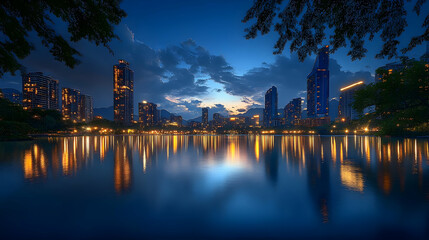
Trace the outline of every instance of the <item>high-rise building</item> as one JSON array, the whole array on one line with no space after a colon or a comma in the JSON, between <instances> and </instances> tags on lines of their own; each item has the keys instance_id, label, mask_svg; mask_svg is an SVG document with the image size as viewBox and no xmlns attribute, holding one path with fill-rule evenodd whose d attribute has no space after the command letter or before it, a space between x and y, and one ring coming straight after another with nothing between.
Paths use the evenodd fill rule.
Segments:
<instances>
[{"instance_id":1,"label":"high-rise building","mask_svg":"<svg viewBox=\"0 0 429 240\"><path fill-rule=\"evenodd\" d=\"M3 88L5 89L1 89L0 95L4 95L2 96L7 99L11 102L17 104L22 104L22 93L19 91L15 89L9 88Z\"/></svg>"},{"instance_id":2,"label":"high-rise building","mask_svg":"<svg viewBox=\"0 0 429 240\"><path fill-rule=\"evenodd\" d=\"M301 98L296 98L292 100L285 106L284 110L285 124L288 125L294 125L297 121L297 120L301 119Z\"/></svg>"},{"instance_id":3,"label":"high-rise building","mask_svg":"<svg viewBox=\"0 0 429 240\"><path fill-rule=\"evenodd\" d=\"M311 72L307 78L307 114L309 118L325 117L329 115L329 46L326 46L320 50L315 62L313 68Z\"/></svg>"},{"instance_id":4,"label":"high-rise building","mask_svg":"<svg viewBox=\"0 0 429 240\"><path fill-rule=\"evenodd\" d=\"M143 126L153 126L157 124L158 115L157 106L156 104L145 101L141 101L143 102L139 103L139 123Z\"/></svg>"},{"instance_id":5,"label":"high-rise building","mask_svg":"<svg viewBox=\"0 0 429 240\"><path fill-rule=\"evenodd\" d=\"M171 114L170 117L170 121L171 125L177 126L181 127L182 125L183 120L182 116L178 115Z\"/></svg>"},{"instance_id":6,"label":"high-rise building","mask_svg":"<svg viewBox=\"0 0 429 240\"><path fill-rule=\"evenodd\" d=\"M121 124L128 125L132 123L134 114L133 90L133 86L134 72L129 68L129 63L123 60L119 60L119 63L113 66L113 79L114 107L114 121Z\"/></svg>"},{"instance_id":7,"label":"high-rise building","mask_svg":"<svg viewBox=\"0 0 429 240\"><path fill-rule=\"evenodd\" d=\"M69 88L62 88L62 112L63 120L66 120L79 121L80 119L79 105L80 101L80 91L78 90L73 89Z\"/></svg>"},{"instance_id":8,"label":"high-rise building","mask_svg":"<svg viewBox=\"0 0 429 240\"><path fill-rule=\"evenodd\" d=\"M79 110L80 115L79 117L81 122L89 122L93 120L93 101L92 97L87 95L82 94L80 95Z\"/></svg>"},{"instance_id":9,"label":"high-rise building","mask_svg":"<svg viewBox=\"0 0 429 240\"><path fill-rule=\"evenodd\" d=\"M204 128L208 127L208 108L202 108L202 127Z\"/></svg>"},{"instance_id":10,"label":"high-rise building","mask_svg":"<svg viewBox=\"0 0 429 240\"><path fill-rule=\"evenodd\" d=\"M59 90L58 86L59 84L58 80L56 80L48 76L44 76L42 72L34 72L23 76L22 78L23 108L26 110L37 108L59 110L59 104L58 95Z\"/></svg>"},{"instance_id":11,"label":"high-rise building","mask_svg":"<svg viewBox=\"0 0 429 240\"><path fill-rule=\"evenodd\" d=\"M386 74L390 75L391 74L398 71L402 71L405 68L407 68L411 66L418 60L412 59L408 59L404 61L401 61L390 63L378 68L375 75L375 83L381 82L381 81L385 80ZM429 42L426 42L426 52L420 57L420 61L424 62L429 63ZM376 73L380 70L384 70L388 72L385 73Z\"/></svg>"},{"instance_id":12,"label":"high-rise building","mask_svg":"<svg viewBox=\"0 0 429 240\"><path fill-rule=\"evenodd\" d=\"M225 121L224 117L220 114L218 113L214 113L213 116L213 126L216 127L221 127L223 126Z\"/></svg>"},{"instance_id":13,"label":"high-rise building","mask_svg":"<svg viewBox=\"0 0 429 240\"><path fill-rule=\"evenodd\" d=\"M263 125L266 127L271 127L275 126L277 116L278 102L278 96L277 89L274 85L266 92L265 97L265 105L263 119Z\"/></svg>"},{"instance_id":14,"label":"high-rise building","mask_svg":"<svg viewBox=\"0 0 429 240\"><path fill-rule=\"evenodd\" d=\"M253 115L250 121L250 123L252 126L253 127L259 127L260 125L260 115Z\"/></svg>"},{"instance_id":15,"label":"high-rise building","mask_svg":"<svg viewBox=\"0 0 429 240\"><path fill-rule=\"evenodd\" d=\"M338 114L339 118L346 120L353 120L358 118L360 114L355 110L352 107L353 102L354 100L354 96L356 91L363 88L365 85L363 81L359 81L359 82L354 83L340 89L341 95L340 93L340 98L338 110Z\"/></svg>"},{"instance_id":16,"label":"high-rise building","mask_svg":"<svg viewBox=\"0 0 429 240\"><path fill-rule=\"evenodd\" d=\"M331 98L329 102L329 116L332 121L333 121L338 118L338 114L339 100L336 99L338 98Z\"/></svg>"}]
</instances>

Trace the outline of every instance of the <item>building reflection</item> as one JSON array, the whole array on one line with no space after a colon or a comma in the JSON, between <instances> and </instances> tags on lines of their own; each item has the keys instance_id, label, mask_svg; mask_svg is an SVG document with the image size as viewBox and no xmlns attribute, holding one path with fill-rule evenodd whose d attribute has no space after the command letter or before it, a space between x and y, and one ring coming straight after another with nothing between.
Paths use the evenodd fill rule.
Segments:
<instances>
[{"instance_id":1,"label":"building reflection","mask_svg":"<svg viewBox=\"0 0 429 240\"><path fill-rule=\"evenodd\" d=\"M271 183L276 184L278 179L278 168L279 162L278 164L279 159L278 148L277 143L274 138L274 136L264 136L262 137L263 149L264 161L265 171L267 178Z\"/></svg>"},{"instance_id":2,"label":"building reflection","mask_svg":"<svg viewBox=\"0 0 429 240\"><path fill-rule=\"evenodd\" d=\"M31 148L24 151L23 164L24 179L32 180L43 177L46 177L47 175L48 160L45 153L43 149L38 146L40 145L34 144Z\"/></svg>"},{"instance_id":3,"label":"building reflection","mask_svg":"<svg viewBox=\"0 0 429 240\"><path fill-rule=\"evenodd\" d=\"M186 167L193 167L200 163L222 163L256 169L263 168L267 182L278 185L282 175L292 171L302 178L306 180L309 192L315 207L323 222L329 221L335 208L333 201L333 187L339 187L351 194L362 194L371 190L385 198L404 202L409 194L422 201L427 201L429 194L429 176L427 172L429 163L429 148L427 140L385 138L364 136L313 136L285 135L281 136L263 135L250 135L246 136L230 135L213 136L209 135L188 136L182 135L141 135L139 136L86 136L59 138L52 138L25 143L15 151L0 150L5 159L21 159L24 179L29 180L42 179L61 174L65 176L75 176L78 171L87 168L97 171L96 166L106 165L113 167L114 190L119 193L130 191L133 181L133 174L146 174L161 165L173 165L178 169L178 164L189 163ZM134 161L133 156L139 157Z\"/></svg>"},{"instance_id":4,"label":"building reflection","mask_svg":"<svg viewBox=\"0 0 429 240\"><path fill-rule=\"evenodd\" d=\"M321 149L322 143L318 137L317 141L314 136L309 137L311 138L306 138L310 147L310 151L302 150L303 159L307 159L304 164L306 170L308 187L310 194L315 205L321 216L322 222L327 223L329 220L329 212L331 208L330 203L331 203L330 182L330 170L329 161L322 159Z\"/></svg>"},{"instance_id":5,"label":"building reflection","mask_svg":"<svg viewBox=\"0 0 429 240\"><path fill-rule=\"evenodd\" d=\"M115 191L118 193L122 193L130 189L132 178L132 152L129 145L129 141L128 143L126 137L119 137L115 140L114 153L114 179Z\"/></svg>"}]
</instances>

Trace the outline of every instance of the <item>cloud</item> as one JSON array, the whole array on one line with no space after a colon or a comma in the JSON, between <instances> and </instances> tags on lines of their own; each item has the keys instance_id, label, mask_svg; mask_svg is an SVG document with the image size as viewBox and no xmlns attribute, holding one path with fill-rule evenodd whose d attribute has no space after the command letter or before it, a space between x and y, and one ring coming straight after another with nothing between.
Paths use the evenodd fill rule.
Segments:
<instances>
[{"instance_id":1,"label":"cloud","mask_svg":"<svg viewBox=\"0 0 429 240\"><path fill-rule=\"evenodd\" d=\"M28 67L28 72L41 71L60 80L61 87L71 87L93 96L95 107L104 107L113 105L112 92L113 66L120 59L126 59L134 71L134 90L135 112L137 113L137 103L144 100L156 103L162 108L174 113L183 115L185 119L193 118L201 115L201 109L204 100L210 99L209 109L210 117L216 112L226 115L231 113L243 112L252 107L261 107L264 103L264 95L267 89L274 85L278 87L279 99L279 109L285 106L292 98L301 97L306 97L306 78L313 66L314 59L307 59L301 63L295 54L290 57L278 56L273 63L262 63L241 76L234 74L234 69L223 56L212 55L208 50L189 39L179 44L170 46L157 50L153 49L137 38L132 31L124 24L120 24L115 31L121 40L113 40L110 45L115 55L111 55L105 47L97 47L87 41L81 41L72 45L82 53L81 64L73 69L69 69L62 63L55 61L47 49L42 46L36 36L30 35L37 48L30 56L23 60L23 64ZM354 73L343 71L335 59L330 59L330 98L338 96L340 87L357 80L372 81L373 77L368 71ZM14 87L21 82L21 77L6 75L1 84L7 87ZM235 97L237 105L226 108L217 97Z\"/></svg>"},{"instance_id":2,"label":"cloud","mask_svg":"<svg viewBox=\"0 0 429 240\"><path fill-rule=\"evenodd\" d=\"M236 95L243 96L243 102L254 101L264 103L264 93L272 86L278 87L278 100L279 108L283 108L291 99L299 97L306 98L307 82L307 76L313 67L314 59L307 59L303 62L299 62L297 55L293 55L289 58L284 56L277 57L274 63L270 64L265 63L262 67L253 68L242 76L236 76L229 81L223 83L227 92ZM373 78L368 70L355 73L341 70L341 67L335 59L330 59L330 97L335 97L339 95L339 89L343 86L355 81L363 80L367 83L372 82Z\"/></svg>"}]
</instances>

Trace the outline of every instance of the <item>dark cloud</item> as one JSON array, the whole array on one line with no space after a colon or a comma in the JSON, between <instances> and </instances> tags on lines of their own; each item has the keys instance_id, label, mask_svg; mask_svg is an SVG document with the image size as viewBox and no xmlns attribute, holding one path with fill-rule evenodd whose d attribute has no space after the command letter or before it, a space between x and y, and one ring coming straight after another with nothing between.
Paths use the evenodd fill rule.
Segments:
<instances>
[{"instance_id":1,"label":"dark cloud","mask_svg":"<svg viewBox=\"0 0 429 240\"><path fill-rule=\"evenodd\" d=\"M225 91L230 94L241 97L241 101L249 107L262 107L265 90L274 85L278 87L280 109L293 98L300 97L306 97L306 78L313 66L314 59L308 59L301 63L295 54L290 58L282 56L277 57L273 63L264 63L241 76L236 75L233 68L224 57L214 55L191 39L185 41L177 45L170 46L156 51L134 37L134 33L124 24L118 26L116 31L121 39L112 41L111 47L115 54L111 55L105 47L97 47L86 41L81 41L73 45L82 53L81 64L74 69L69 69L61 63L54 60L50 53L38 42L36 36L30 36L34 41L36 49L30 56L23 60L23 64L28 67L27 71L41 71L60 80L61 87L70 87L79 89L83 92L93 96L95 107L112 106L113 74L112 66L117 63L118 59L124 59L128 61L135 73L135 110L139 101L146 100L157 103L160 107L173 113L180 114L186 119L201 115L202 102L195 99L203 99L207 94ZM358 80L372 81L373 77L368 71L355 73L343 71L335 59L330 59L330 97L337 97L339 93L339 88L351 82ZM17 87L22 78L6 75L1 84L7 87ZM223 104L216 104L210 108L210 118L215 111L228 116L228 111ZM217 87L210 89L209 80L222 85L223 89ZM247 109L241 107L233 107L237 112L243 112Z\"/></svg>"},{"instance_id":2,"label":"dark cloud","mask_svg":"<svg viewBox=\"0 0 429 240\"><path fill-rule=\"evenodd\" d=\"M290 58L282 56L277 57L274 63L270 64L263 64L263 67L254 68L242 76L233 78L228 82L224 82L225 90L233 95L243 96L242 101L246 103L250 103L250 99L257 102L263 103L266 90L272 86L278 87L279 101L278 99L279 108L283 107L292 99L298 97L306 98L307 82L307 76L310 72L314 63L314 59L307 59L301 63L295 54ZM340 66L335 59L330 59L330 98L339 96L339 89L343 86L358 80L363 80L368 83L373 81L373 77L369 71L363 71L354 73L352 72L342 71Z\"/></svg>"},{"instance_id":3,"label":"dark cloud","mask_svg":"<svg viewBox=\"0 0 429 240\"><path fill-rule=\"evenodd\" d=\"M110 45L115 55L110 54L105 47L97 47L85 40L72 45L82 53L81 64L72 69L68 68L63 64L54 60L49 51L40 44L36 36L30 36L36 46L36 50L21 62L27 67L27 72L40 71L55 78L60 80L60 86L76 88L94 97L96 107L111 106L113 86L112 82L113 74L112 66L120 59L124 59L129 62L135 77L135 91L134 95L135 104L142 100L148 100L163 105L168 105L165 96L169 95L180 97L197 96L207 93L208 88L205 84L207 80L201 79L196 80L193 70L178 65L194 55L189 48L196 45L191 39L177 46L160 50L155 50L134 38L134 33L124 24L117 26L116 32L121 39L112 41ZM20 85L21 77L6 75L1 85ZM179 54L171 49L181 49ZM204 50L204 55L209 54Z\"/></svg>"}]
</instances>

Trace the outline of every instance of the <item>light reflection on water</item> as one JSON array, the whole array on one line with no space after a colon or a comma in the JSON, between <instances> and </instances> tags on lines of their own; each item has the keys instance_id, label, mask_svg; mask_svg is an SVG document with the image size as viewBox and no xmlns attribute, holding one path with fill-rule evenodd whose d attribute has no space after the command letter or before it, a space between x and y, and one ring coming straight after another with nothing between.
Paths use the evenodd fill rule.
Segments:
<instances>
[{"instance_id":1,"label":"light reflection on water","mask_svg":"<svg viewBox=\"0 0 429 240\"><path fill-rule=\"evenodd\" d=\"M341 236L377 237L386 235L410 237L428 237L429 215L428 139L402 139L361 136L272 136L265 135L223 136L145 135L141 136L91 136L41 139L33 141L0 143L2 183L0 193L0 211L14 215L2 215L0 231L21 236L57 236L60 232L77 228L79 222L94 226L78 234L101 237L108 233L120 236L135 237L143 235L151 237L196 237L215 236L220 237ZM26 227L32 228L51 222L55 225L47 233L40 230L30 233L19 232L19 228ZM62 211L65 206L72 206L75 211L84 215L70 216ZM151 228L130 227L148 224ZM22 211L23 206L32 208L28 211ZM71 233L70 237L82 236ZM408 219L408 223L403 222L404 217ZM93 219L100 221L94 225Z\"/></svg>"}]
</instances>

